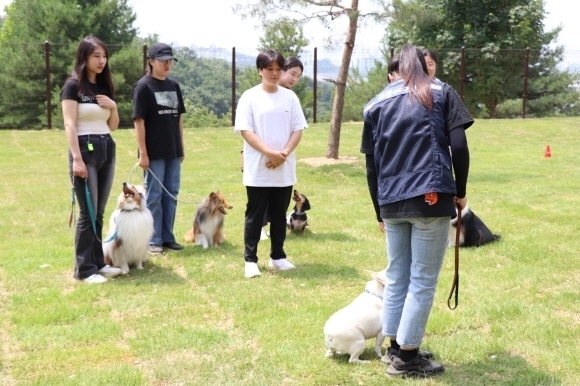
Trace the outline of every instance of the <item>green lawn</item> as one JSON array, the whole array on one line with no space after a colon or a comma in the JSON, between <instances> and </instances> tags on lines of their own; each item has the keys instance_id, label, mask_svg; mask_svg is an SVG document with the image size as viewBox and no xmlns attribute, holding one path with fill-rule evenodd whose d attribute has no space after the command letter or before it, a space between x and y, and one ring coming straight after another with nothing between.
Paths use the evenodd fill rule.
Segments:
<instances>
[{"instance_id":1,"label":"green lawn","mask_svg":"<svg viewBox=\"0 0 580 386\"><path fill-rule=\"evenodd\" d=\"M187 130L180 199L175 229L179 240L191 225L195 203L214 190L220 190L234 207L225 220L226 244L207 250L190 244L182 251L151 258L145 269L100 285L84 285L73 280L73 230L68 228L71 200L64 131L0 131L0 385L261 385L576 385L580 384L580 223L578 213L580 206L580 119L557 119L477 121L468 132L472 163L468 187L469 204L494 232L503 235L500 242L477 249L462 250L459 308L451 312L446 303L453 276L453 249L448 251L423 347L435 353L436 359L446 366L446 374L429 380L388 380L384 367L372 352L372 341L362 359L374 359L370 365L349 365L346 358L326 359L322 328L328 317L363 291L367 276L364 269L379 270L386 266L384 236L378 232L366 184L364 161L359 151L361 124L344 124L341 131L340 157L355 157L357 162L317 166L298 162L298 189L307 195L313 207L309 214L310 227L303 236L288 235L286 250L297 270L272 274L265 269L270 241L260 242L262 277L249 280L243 277L242 238L245 194L238 165L242 139L229 128ZM122 130L113 134L117 144L117 170L112 197L116 196L137 160L133 130ZM329 124L316 124L307 130L297 151L299 159L325 156ZM553 157L544 159L544 149L549 143ZM107 221L115 202L111 198L106 215ZM140 182L134 174L131 183Z\"/></svg>"}]
</instances>

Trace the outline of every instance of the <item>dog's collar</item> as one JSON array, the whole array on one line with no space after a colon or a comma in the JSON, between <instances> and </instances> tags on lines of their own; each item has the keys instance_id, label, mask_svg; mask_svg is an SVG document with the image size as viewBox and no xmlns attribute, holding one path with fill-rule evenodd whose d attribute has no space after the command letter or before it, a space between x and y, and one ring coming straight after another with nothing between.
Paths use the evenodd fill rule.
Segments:
<instances>
[{"instance_id":1,"label":"dog's collar","mask_svg":"<svg viewBox=\"0 0 580 386\"><path fill-rule=\"evenodd\" d=\"M294 214L299 215L304 215L306 214L305 210L304 212L294 211Z\"/></svg>"},{"instance_id":2,"label":"dog's collar","mask_svg":"<svg viewBox=\"0 0 580 386\"><path fill-rule=\"evenodd\" d=\"M135 210L139 210L137 209L139 208L135 207L131 209L121 209L121 211L125 211L130 212Z\"/></svg>"},{"instance_id":3,"label":"dog's collar","mask_svg":"<svg viewBox=\"0 0 580 386\"><path fill-rule=\"evenodd\" d=\"M364 292L372 295L380 299L381 300L383 300L383 296L370 291L371 290L369 290L365 288Z\"/></svg>"}]
</instances>

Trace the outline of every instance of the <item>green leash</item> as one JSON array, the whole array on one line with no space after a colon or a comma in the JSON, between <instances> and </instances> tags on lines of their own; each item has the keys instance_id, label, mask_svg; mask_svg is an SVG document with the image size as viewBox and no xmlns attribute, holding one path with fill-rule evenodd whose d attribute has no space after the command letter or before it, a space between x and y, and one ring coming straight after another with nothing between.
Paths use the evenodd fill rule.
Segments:
<instances>
[{"instance_id":1,"label":"green leash","mask_svg":"<svg viewBox=\"0 0 580 386\"><path fill-rule=\"evenodd\" d=\"M85 180L85 197L86 203L88 207L90 219L94 233L98 240L100 241L97 233L96 222L96 217L91 197L90 193L86 179ZM75 201L75 197L74 184L71 188L72 196L71 200L72 204L71 214L69 218L69 227L72 227L73 220L75 219L74 211Z\"/></svg>"},{"instance_id":2,"label":"green leash","mask_svg":"<svg viewBox=\"0 0 580 386\"><path fill-rule=\"evenodd\" d=\"M100 240L97 234L96 223L96 217L91 197L88 187L87 181L85 179L85 196L88 208L91 221L94 233L98 240L100 241Z\"/></svg>"}]
</instances>

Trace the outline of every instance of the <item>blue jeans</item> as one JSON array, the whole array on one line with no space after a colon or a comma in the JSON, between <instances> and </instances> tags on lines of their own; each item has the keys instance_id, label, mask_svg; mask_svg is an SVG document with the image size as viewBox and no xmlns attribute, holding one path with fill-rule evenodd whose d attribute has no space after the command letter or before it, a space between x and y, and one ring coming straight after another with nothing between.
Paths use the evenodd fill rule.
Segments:
<instances>
[{"instance_id":1,"label":"blue jeans","mask_svg":"<svg viewBox=\"0 0 580 386\"><path fill-rule=\"evenodd\" d=\"M150 242L151 245L161 245L164 243L175 242L175 237L173 233L173 228L176 214L177 198L180 186L181 162L181 158L174 158L172 159L164 159L150 160L149 167L149 173L147 173L147 205L151 212L154 220L154 234ZM157 180L161 182L169 194L163 188ZM153 173L157 178L156 180L152 174Z\"/></svg>"},{"instance_id":2,"label":"blue jeans","mask_svg":"<svg viewBox=\"0 0 580 386\"><path fill-rule=\"evenodd\" d=\"M388 264L386 272L386 283L384 295L383 326L383 334L392 339L396 338L399 345L406 349L416 348L420 346L431 309L440 272L447 245L450 222L450 217L423 218L384 219L387 241Z\"/></svg>"},{"instance_id":3,"label":"blue jeans","mask_svg":"<svg viewBox=\"0 0 580 386\"><path fill-rule=\"evenodd\" d=\"M103 217L114 178L116 145L111 136L107 135L83 135L78 138L83 161L86 166L88 175L86 180L72 175L72 156L69 149L69 173L79 207L80 213L76 227L75 240L75 261L74 278L81 280L94 274L105 265L102 247L102 239ZM87 200L85 187L87 183L95 215L96 231L93 228ZM88 149L91 142L93 150Z\"/></svg>"}]
</instances>

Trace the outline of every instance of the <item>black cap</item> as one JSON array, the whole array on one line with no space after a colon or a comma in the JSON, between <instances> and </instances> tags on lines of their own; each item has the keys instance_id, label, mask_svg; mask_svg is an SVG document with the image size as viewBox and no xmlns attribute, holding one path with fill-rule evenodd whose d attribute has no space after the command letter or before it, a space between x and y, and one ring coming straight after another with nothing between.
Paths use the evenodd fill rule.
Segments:
<instances>
[{"instance_id":1,"label":"black cap","mask_svg":"<svg viewBox=\"0 0 580 386\"><path fill-rule=\"evenodd\" d=\"M172 48L168 45L163 43L157 43L150 47L148 55L149 59L156 59L161 61L165 61L171 59L177 61L173 54Z\"/></svg>"}]
</instances>

